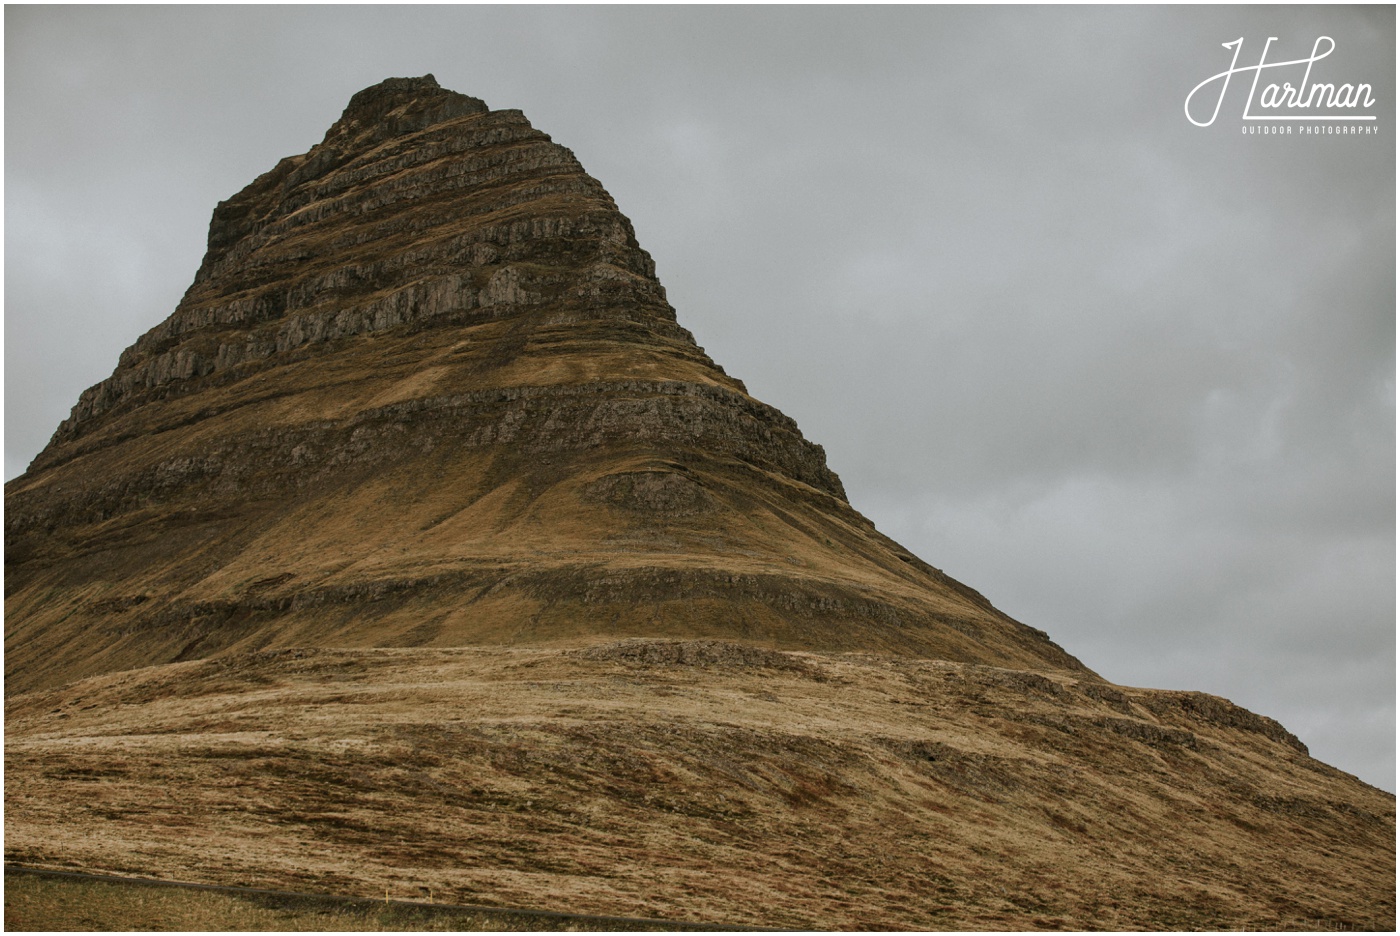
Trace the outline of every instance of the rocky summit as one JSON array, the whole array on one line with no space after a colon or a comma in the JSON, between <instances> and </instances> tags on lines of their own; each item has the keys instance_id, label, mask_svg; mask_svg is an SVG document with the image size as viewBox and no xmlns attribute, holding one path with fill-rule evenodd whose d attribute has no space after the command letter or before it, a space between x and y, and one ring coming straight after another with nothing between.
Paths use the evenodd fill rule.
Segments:
<instances>
[{"instance_id":1,"label":"rocky summit","mask_svg":"<svg viewBox=\"0 0 1400 936\"><path fill-rule=\"evenodd\" d=\"M1393 928L1395 798L1314 760L1282 725L1210 695L1114 687L1054 643L882 535L851 506L821 448L712 361L678 320L628 220L572 154L513 110L494 110L427 77L390 79L356 94L317 147L284 160L214 210L204 260L175 312L123 352L113 375L84 393L43 452L5 489L6 859L34 865L314 891L404 896L708 922L823 928Z\"/></svg>"}]
</instances>

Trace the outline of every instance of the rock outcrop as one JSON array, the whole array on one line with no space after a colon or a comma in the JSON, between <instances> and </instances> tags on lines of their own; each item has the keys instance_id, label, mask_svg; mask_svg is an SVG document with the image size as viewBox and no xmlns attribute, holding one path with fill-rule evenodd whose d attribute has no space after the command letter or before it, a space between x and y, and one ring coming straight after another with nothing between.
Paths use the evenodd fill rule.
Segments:
<instances>
[{"instance_id":1,"label":"rock outcrop","mask_svg":"<svg viewBox=\"0 0 1400 936\"><path fill-rule=\"evenodd\" d=\"M317 147L282 162L214 210L204 261L176 311L125 350L113 375L85 393L26 474L6 486L7 684L12 691L135 666L285 646L380 646L576 642L633 635L734 638L794 649L875 650L1015 667L1085 670L1042 633L1021 625L884 537L847 503L840 480L790 418L752 398L681 327L628 220L570 153L513 110L491 111L479 100L443 89L431 78L389 80L357 94Z\"/></svg>"}]
</instances>

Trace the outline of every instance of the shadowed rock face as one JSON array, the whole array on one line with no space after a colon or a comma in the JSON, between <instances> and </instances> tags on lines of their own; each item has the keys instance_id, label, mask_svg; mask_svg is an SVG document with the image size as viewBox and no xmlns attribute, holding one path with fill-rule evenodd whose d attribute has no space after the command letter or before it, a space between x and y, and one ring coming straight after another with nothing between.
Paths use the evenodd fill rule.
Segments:
<instances>
[{"instance_id":1,"label":"shadowed rock face","mask_svg":"<svg viewBox=\"0 0 1400 936\"><path fill-rule=\"evenodd\" d=\"M110 378L86 391L26 474L6 486L6 678L11 692L123 668L282 646L439 646L478 643L571 643L633 635L735 639L794 649L869 650L1020 668L1088 672L1041 633L1017 623L883 536L847 503L840 481L790 418L752 398L681 328L627 219L569 152L520 115L444 89L430 77L388 80L358 93L318 147L282 162L214 210L204 262L175 312L126 350Z\"/></svg>"}]
</instances>

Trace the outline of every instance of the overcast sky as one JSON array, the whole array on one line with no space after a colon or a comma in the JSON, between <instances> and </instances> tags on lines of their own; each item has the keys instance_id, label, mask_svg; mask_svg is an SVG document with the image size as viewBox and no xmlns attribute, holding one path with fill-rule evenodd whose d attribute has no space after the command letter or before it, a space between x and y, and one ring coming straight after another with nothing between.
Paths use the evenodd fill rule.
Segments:
<instances>
[{"instance_id":1,"label":"overcast sky","mask_svg":"<svg viewBox=\"0 0 1400 936\"><path fill-rule=\"evenodd\" d=\"M632 220L682 321L718 362L825 447L855 506L887 533L1121 684L1213 692L1282 721L1321 759L1395 791L1395 13L1393 8L1157 8L5 7L5 474L20 474L85 388L110 374L121 350L172 311L201 261L211 209L279 160L315 145L355 91L389 77L434 74L442 85L524 113L578 156ZM1371 84L1376 106L1332 113L1380 115L1366 137L1241 134L1252 74L1234 76L1214 125L1194 127L1183 110L1190 89L1231 66L1230 41L1243 37L1238 65L1255 64L1271 35L1270 62L1306 58L1320 35L1336 42L1310 81ZM1219 84L1193 101L1197 120L1208 118ZM1301 68L1266 71L1264 81L1302 81Z\"/></svg>"}]
</instances>

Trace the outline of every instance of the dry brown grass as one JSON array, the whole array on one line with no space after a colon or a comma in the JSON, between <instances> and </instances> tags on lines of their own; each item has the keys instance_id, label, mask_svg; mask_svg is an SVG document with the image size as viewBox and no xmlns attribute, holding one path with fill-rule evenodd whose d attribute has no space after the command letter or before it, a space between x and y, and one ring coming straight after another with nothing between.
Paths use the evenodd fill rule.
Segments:
<instances>
[{"instance_id":1,"label":"dry brown grass","mask_svg":"<svg viewBox=\"0 0 1400 936\"><path fill-rule=\"evenodd\" d=\"M408 931L542 931L561 932L667 931L686 928L657 921L637 922L450 907L389 901L347 900L310 895L216 891L172 885L153 885L113 879L104 880L53 876L7 870L5 877L5 930L10 931L282 931Z\"/></svg>"},{"instance_id":2,"label":"dry brown grass","mask_svg":"<svg viewBox=\"0 0 1400 936\"><path fill-rule=\"evenodd\" d=\"M629 642L586 649L434 649L282 651L147 668L11 698L6 707L6 858L23 864L324 893L412 896L428 886L444 901L602 914L802 928L981 929L1391 929L1395 922L1395 798L1309 758L1277 724L1205 695L1116 688L1088 678L864 654L783 653L726 642Z\"/></svg>"}]
</instances>

